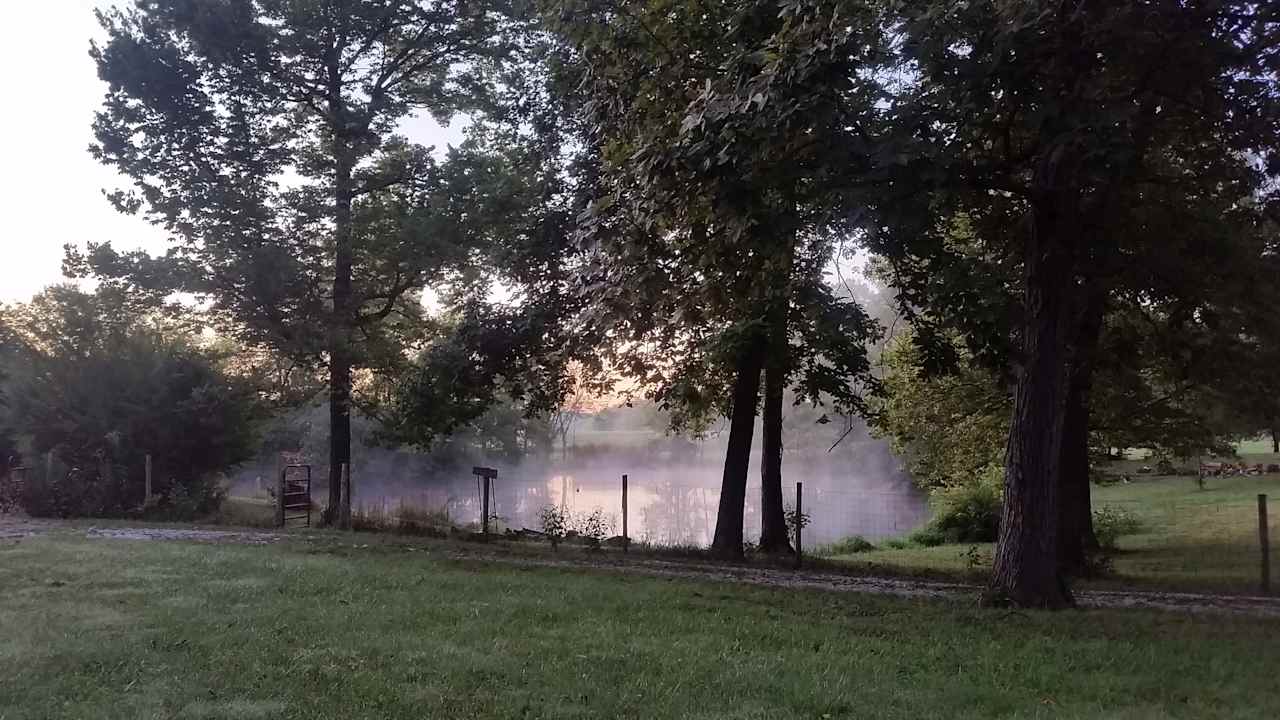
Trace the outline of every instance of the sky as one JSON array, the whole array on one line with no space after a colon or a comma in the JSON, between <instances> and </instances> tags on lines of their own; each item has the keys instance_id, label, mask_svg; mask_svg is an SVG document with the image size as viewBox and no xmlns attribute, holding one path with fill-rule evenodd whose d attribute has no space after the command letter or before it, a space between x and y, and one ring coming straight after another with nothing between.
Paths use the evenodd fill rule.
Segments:
<instances>
[{"instance_id":1,"label":"sky","mask_svg":"<svg viewBox=\"0 0 1280 720\"><path fill-rule=\"evenodd\" d=\"M106 90L88 53L90 40L102 37L93 9L118 4L105 0L0 0L0 85L6 96L0 116L0 302L26 301L46 286L62 281L60 268L64 244L110 241L120 250L141 248L156 254L165 251L167 234L138 217L118 214L101 191L125 186L126 182L113 169L97 163L86 150L93 139L90 124ZM426 116L405 121L400 128L411 139L443 149L447 143L461 141L461 122L443 130Z\"/></svg>"}]
</instances>

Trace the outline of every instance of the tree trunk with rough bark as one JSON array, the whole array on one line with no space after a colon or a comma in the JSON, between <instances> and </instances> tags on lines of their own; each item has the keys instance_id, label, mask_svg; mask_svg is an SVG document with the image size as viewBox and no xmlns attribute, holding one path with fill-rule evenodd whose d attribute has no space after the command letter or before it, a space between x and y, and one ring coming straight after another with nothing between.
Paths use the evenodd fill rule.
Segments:
<instances>
[{"instance_id":1,"label":"tree trunk with rough bark","mask_svg":"<svg viewBox=\"0 0 1280 720\"><path fill-rule=\"evenodd\" d=\"M1073 362L1064 420L1060 486L1059 565L1065 576L1077 576L1087 571L1087 558L1098 550L1098 542L1093 529L1089 472L1090 399L1096 351L1101 335L1106 293L1102 287L1089 288L1089 296L1081 315L1072 352Z\"/></svg>"},{"instance_id":2,"label":"tree trunk with rough bark","mask_svg":"<svg viewBox=\"0 0 1280 720\"><path fill-rule=\"evenodd\" d=\"M788 334L795 246L797 237L796 218L787 214L779 225L777 253L768 273L767 356L765 363L765 394L763 412L761 470L761 526L760 551L770 553L792 553L783 503L782 485L783 441L783 413L784 395L791 361ZM793 201L788 200L787 209L794 208Z\"/></svg>"},{"instance_id":3,"label":"tree trunk with rough bark","mask_svg":"<svg viewBox=\"0 0 1280 720\"><path fill-rule=\"evenodd\" d=\"M992 574L985 599L987 603L1051 609L1072 606L1072 598L1059 568L1058 556L1060 472L1064 421L1070 382L1069 342L1075 337L1075 249L1079 204L1072 165L1079 163L1079 152L1064 142L1046 153L1035 172L1031 226L1023 253L1024 307L1021 360L1005 462L1005 490L999 537Z\"/></svg>"},{"instance_id":4,"label":"tree trunk with rough bark","mask_svg":"<svg viewBox=\"0 0 1280 720\"><path fill-rule=\"evenodd\" d=\"M763 413L761 473L762 484L761 497L762 527L760 541L760 551L770 553L792 553L783 505L782 482L782 437L785 372L779 364L771 359L766 365Z\"/></svg>"},{"instance_id":5,"label":"tree trunk with rough bark","mask_svg":"<svg viewBox=\"0 0 1280 720\"><path fill-rule=\"evenodd\" d=\"M352 276L353 253L351 231L354 190L352 178L353 166L353 152L341 139L335 139L335 212L334 219L335 259L331 318L328 341L329 349L330 453L328 505L324 512L325 523L333 524L339 516L342 501L341 486L342 465L351 465L351 422L352 370L351 335L355 318L353 305Z\"/></svg>"},{"instance_id":6,"label":"tree trunk with rough bark","mask_svg":"<svg viewBox=\"0 0 1280 720\"><path fill-rule=\"evenodd\" d=\"M1097 549L1097 541L1092 528L1091 493L1089 478L1088 440L1089 410L1087 403L1087 390L1078 387L1077 382L1072 381L1064 420L1059 503L1059 547L1058 560L1061 572L1067 576L1079 576L1086 570L1088 557Z\"/></svg>"},{"instance_id":7,"label":"tree trunk with rough bark","mask_svg":"<svg viewBox=\"0 0 1280 720\"><path fill-rule=\"evenodd\" d=\"M744 346L738 359L733 390L729 440L726 452L712 551L731 558L743 556L744 530L744 513L747 479L750 467L750 454L760 387L760 378L764 357L763 343L753 340Z\"/></svg>"}]
</instances>

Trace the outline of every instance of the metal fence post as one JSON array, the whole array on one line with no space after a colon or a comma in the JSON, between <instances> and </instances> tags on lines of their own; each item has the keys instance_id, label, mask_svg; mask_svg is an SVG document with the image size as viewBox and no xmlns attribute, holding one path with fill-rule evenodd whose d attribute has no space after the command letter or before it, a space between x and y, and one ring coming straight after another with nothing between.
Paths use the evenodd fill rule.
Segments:
<instances>
[{"instance_id":1,"label":"metal fence post","mask_svg":"<svg viewBox=\"0 0 1280 720\"><path fill-rule=\"evenodd\" d=\"M1270 558L1267 498L1266 494L1257 495L1258 509L1259 537L1261 549L1261 590L1263 594L1270 594Z\"/></svg>"}]
</instances>

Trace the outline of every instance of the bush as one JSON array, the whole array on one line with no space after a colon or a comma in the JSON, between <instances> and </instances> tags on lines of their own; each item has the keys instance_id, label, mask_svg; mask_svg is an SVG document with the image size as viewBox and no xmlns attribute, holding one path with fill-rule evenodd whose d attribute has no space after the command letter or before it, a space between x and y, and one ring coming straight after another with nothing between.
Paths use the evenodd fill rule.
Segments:
<instances>
[{"instance_id":1,"label":"bush","mask_svg":"<svg viewBox=\"0 0 1280 720\"><path fill-rule=\"evenodd\" d=\"M542 530L552 545L553 549L558 548L558 544L564 539L569 530L569 519L567 513L557 505L547 505L540 510L540 519Z\"/></svg>"},{"instance_id":2,"label":"bush","mask_svg":"<svg viewBox=\"0 0 1280 720\"><path fill-rule=\"evenodd\" d=\"M850 555L876 550L877 546L859 535L853 535L841 539L831 544L820 547L815 551L815 555L826 556Z\"/></svg>"},{"instance_id":3,"label":"bush","mask_svg":"<svg viewBox=\"0 0 1280 720\"><path fill-rule=\"evenodd\" d=\"M226 370L229 355L212 350L187 328L142 315L118 298L83 293L72 287L54 286L17 310L14 330L23 338L10 371L11 404L36 458L22 493L22 509L35 516L149 516L172 520L193 519L214 512L224 495L219 479L224 471L253 456L258 402L254 387ZM153 462L152 498L145 497L144 465L148 454Z\"/></svg>"},{"instance_id":4,"label":"bush","mask_svg":"<svg viewBox=\"0 0 1280 720\"><path fill-rule=\"evenodd\" d=\"M933 522L932 522L908 535L904 541L909 545L917 545L925 547L933 547L959 541L952 541L948 539L948 535Z\"/></svg>"},{"instance_id":5,"label":"bush","mask_svg":"<svg viewBox=\"0 0 1280 720\"><path fill-rule=\"evenodd\" d=\"M799 512L789 503L784 506L784 519L787 529L789 540L793 543L797 543L797 533L810 525L810 517L809 513Z\"/></svg>"},{"instance_id":6,"label":"bush","mask_svg":"<svg viewBox=\"0 0 1280 720\"><path fill-rule=\"evenodd\" d=\"M914 541L926 546L943 544L992 542L997 540L1002 503L1002 468L993 465L986 468L973 482L940 491L937 500L938 513L928 525L912 535Z\"/></svg>"},{"instance_id":7,"label":"bush","mask_svg":"<svg viewBox=\"0 0 1280 720\"><path fill-rule=\"evenodd\" d=\"M613 524L611 520L605 517L602 508L595 508L591 513L579 515L573 518L572 531L592 547L599 547L602 542L609 537L612 531Z\"/></svg>"},{"instance_id":8,"label":"bush","mask_svg":"<svg viewBox=\"0 0 1280 720\"><path fill-rule=\"evenodd\" d=\"M1141 520L1129 510L1115 506L1105 506L1093 511L1093 520L1094 532L1100 546L1103 550L1112 551L1116 550L1119 537L1136 534L1142 531L1143 527Z\"/></svg>"}]
</instances>

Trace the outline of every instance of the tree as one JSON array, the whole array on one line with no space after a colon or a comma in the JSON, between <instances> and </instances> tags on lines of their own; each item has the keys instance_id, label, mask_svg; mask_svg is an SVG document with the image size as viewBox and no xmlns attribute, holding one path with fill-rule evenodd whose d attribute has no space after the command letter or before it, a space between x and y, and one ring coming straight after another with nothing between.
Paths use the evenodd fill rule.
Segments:
<instances>
[{"instance_id":1,"label":"tree","mask_svg":"<svg viewBox=\"0 0 1280 720\"><path fill-rule=\"evenodd\" d=\"M924 368L920 350L909 331L896 337L885 352L884 396L877 409L875 424L877 433L888 437L894 451L903 458L915 483L925 489L932 490L971 483L989 466L999 464L1007 438L1011 399L1007 390L988 368L981 367L960 348L961 359L951 371L929 375Z\"/></svg>"},{"instance_id":2,"label":"tree","mask_svg":"<svg viewBox=\"0 0 1280 720\"><path fill-rule=\"evenodd\" d=\"M329 512L338 507L340 466L349 462L353 369L401 363L403 346L419 329L419 290L441 270L463 257L466 241L449 230L459 219L438 186L438 170L428 151L392 134L398 120L422 109L442 119L482 94L484 74L502 53L504 20L499 4L405 0L208 1L160 0L98 13L108 39L91 51L109 91L94 124L94 156L131 178L135 189L110 195L121 211L140 212L172 233L173 246L163 259L116 252L107 244L90 244L87 253L69 252L68 271L130 281L132 288L160 293L184 290L209 300L225 325L288 356L328 369L330 420Z\"/></svg>"},{"instance_id":3,"label":"tree","mask_svg":"<svg viewBox=\"0 0 1280 720\"><path fill-rule=\"evenodd\" d=\"M12 409L8 387L8 379L13 365L17 358L17 332L9 325L8 313L0 306L0 479L7 477L10 468L21 464L17 445L15 419L12 414Z\"/></svg>"},{"instance_id":4,"label":"tree","mask_svg":"<svg viewBox=\"0 0 1280 720\"><path fill-rule=\"evenodd\" d=\"M1087 441L1086 391L1105 308L1121 293L1173 304L1181 293L1206 286L1161 257L1177 256L1168 246L1156 253L1168 229L1176 246L1199 249L1201 259L1222 247L1223 230L1250 214L1245 202L1261 188L1262 173L1252 159L1273 162L1274 120L1274 19L1249 2L1203 5L1026 2L953 6L934 3L902 6L902 90L891 104L890 129L907 134L916 150L899 153L905 162L886 166L900 193L883 198L881 223L870 239L892 257L962 258L962 262L942 262L902 285L906 305L939 306L938 287L964 288L948 300L978 299L973 309L996 308L960 276L982 264L946 250L953 221L973 223L982 255L1008 263L1016 280L1014 334L974 333L997 342L1011 339L1016 382L1007 452L1004 514L989 598L1027 606L1060 607L1071 601L1059 568L1060 485L1065 472L1064 447L1076 458ZM998 313L978 312L979 323L998 319Z\"/></svg>"},{"instance_id":5,"label":"tree","mask_svg":"<svg viewBox=\"0 0 1280 720\"><path fill-rule=\"evenodd\" d=\"M466 209L462 230L478 239L471 247L473 262L436 288L442 310L434 320L440 325L397 379L385 405L375 410L385 426L385 437L423 448L479 420L496 405L520 406L526 423L537 425L560 410L569 396L595 390L574 369L585 365L599 369L600 358L589 348L589 337L572 329L585 300L576 274L584 253L574 234L577 219L594 191L595 147L583 141L586 118L581 111L576 62L567 47L535 27L526 27L496 86L488 113L472 123L466 142L451 155L449 184L451 201ZM558 423L562 442L567 438L567 424Z\"/></svg>"},{"instance_id":6,"label":"tree","mask_svg":"<svg viewBox=\"0 0 1280 720\"><path fill-rule=\"evenodd\" d=\"M185 520L215 510L222 497L218 474L249 458L256 444L258 402L254 388L221 369L223 359L197 344L190 328L153 314L138 315L125 308L110 291L89 295L69 286L53 286L12 311L17 348L13 374L13 402L34 453L51 453L66 470L48 478L33 472L21 502L32 515L123 515L143 508ZM145 497L142 473L146 454L153 458L155 498Z\"/></svg>"},{"instance_id":7,"label":"tree","mask_svg":"<svg viewBox=\"0 0 1280 720\"><path fill-rule=\"evenodd\" d=\"M764 547L783 550L788 545L781 505L781 427L783 390L792 385L802 398L859 410L871 379L864 346L876 328L859 307L836 296L821 275L851 212L844 196L826 180L830 167L865 164L845 146L826 142L873 107L875 82L848 69L880 43L871 12L850 13L831 55L776 52L783 31L796 26L813 29L828 19L800 4L780 10L775 3L643 3L582 2L556 6L553 22L584 59L596 143L603 159L597 199L583 218L582 233L596 248L582 274L593 295L585 320L598 330L611 369L637 379L648 395L695 425L708 414L725 414L730 426L713 548L730 556L742 554L745 489L763 371L765 375Z\"/></svg>"}]
</instances>

